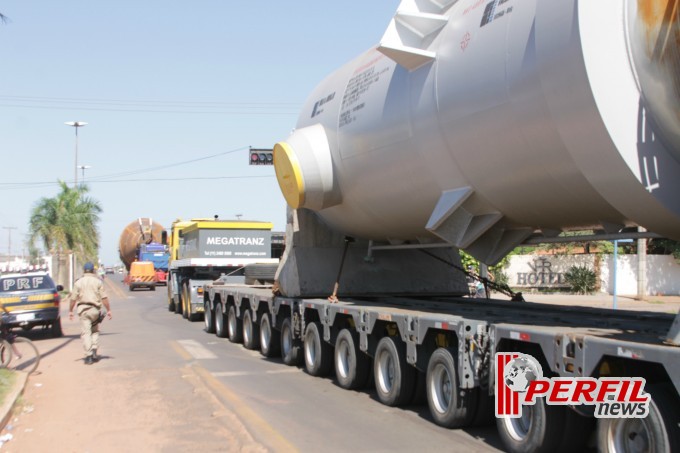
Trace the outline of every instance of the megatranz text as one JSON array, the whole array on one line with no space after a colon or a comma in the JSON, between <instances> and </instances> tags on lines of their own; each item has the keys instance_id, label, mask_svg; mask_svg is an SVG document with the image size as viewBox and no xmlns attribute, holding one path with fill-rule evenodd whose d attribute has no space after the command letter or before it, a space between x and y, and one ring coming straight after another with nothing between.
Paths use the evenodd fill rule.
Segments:
<instances>
[{"instance_id":1,"label":"megatranz text","mask_svg":"<svg viewBox=\"0 0 680 453\"><path fill-rule=\"evenodd\" d=\"M256 238L234 237L208 237L206 241L206 245L242 245L261 246L265 246L264 238Z\"/></svg>"}]
</instances>

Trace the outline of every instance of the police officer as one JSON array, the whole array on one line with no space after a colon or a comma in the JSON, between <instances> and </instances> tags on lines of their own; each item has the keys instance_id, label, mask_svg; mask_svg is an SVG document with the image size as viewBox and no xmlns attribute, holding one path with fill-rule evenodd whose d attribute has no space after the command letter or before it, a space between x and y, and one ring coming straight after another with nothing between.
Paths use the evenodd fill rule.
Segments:
<instances>
[{"instance_id":1,"label":"police officer","mask_svg":"<svg viewBox=\"0 0 680 453\"><path fill-rule=\"evenodd\" d=\"M73 320L73 311L75 306L81 323L81 336L83 343L85 354L85 364L90 365L99 360L97 354L99 335L99 317L102 304L106 309L108 314L108 318L112 320L112 314L107 296L104 290L104 286L102 280L95 275L93 262L86 262L83 267L84 275L75 282L72 294L70 300L69 315L69 319Z\"/></svg>"}]
</instances>

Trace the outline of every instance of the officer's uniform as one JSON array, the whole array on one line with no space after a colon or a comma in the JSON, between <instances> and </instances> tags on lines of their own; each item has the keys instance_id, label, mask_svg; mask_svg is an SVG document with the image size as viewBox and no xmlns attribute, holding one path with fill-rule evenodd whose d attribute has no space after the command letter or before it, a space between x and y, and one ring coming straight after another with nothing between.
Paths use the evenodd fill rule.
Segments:
<instances>
[{"instance_id":1,"label":"officer's uniform","mask_svg":"<svg viewBox=\"0 0 680 453\"><path fill-rule=\"evenodd\" d=\"M99 324L97 321L99 317L103 299L107 297L104 288L103 282L95 274L86 272L83 276L75 282L74 287L73 296L76 302L76 308L81 324L81 336L86 357L95 355L98 347L99 333Z\"/></svg>"}]
</instances>

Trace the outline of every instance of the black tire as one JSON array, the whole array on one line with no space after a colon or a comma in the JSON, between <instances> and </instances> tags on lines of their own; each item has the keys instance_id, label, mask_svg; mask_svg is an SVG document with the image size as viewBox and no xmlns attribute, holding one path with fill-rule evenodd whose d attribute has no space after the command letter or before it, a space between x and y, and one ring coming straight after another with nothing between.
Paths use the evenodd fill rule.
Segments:
<instances>
[{"instance_id":1,"label":"black tire","mask_svg":"<svg viewBox=\"0 0 680 453\"><path fill-rule=\"evenodd\" d=\"M281 338L280 342L281 346L281 356L284 364L291 366L298 366L302 364L303 356L301 349L300 341L293 338L293 332L292 321L290 317L286 317L282 323L281 328Z\"/></svg>"},{"instance_id":2,"label":"black tire","mask_svg":"<svg viewBox=\"0 0 680 453\"><path fill-rule=\"evenodd\" d=\"M21 357L18 357L16 353L13 354L13 359L10 366L16 370L24 371L29 374L33 373L37 368L41 358L38 350L34 343L29 339L22 337L15 337L13 345L20 353Z\"/></svg>"},{"instance_id":3,"label":"black tire","mask_svg":"<svg viewBox=\"0 0 680 453\"><path fill-rule=\"evenodd\" d=\"M275 279L275 275L279 264L271 264L257 263L245 266L244 272L246 284L264 284L273 283Z\"/></svg>"},{"instance_id":4,"label":"black tire","mask_svg":"<svg viewBox=\"0 0 680 453\"><path fill-rule=\"evenodd\" d=\"M243 328L241 319L238 318L236 314L236 307L230 304L228 312L228 337L230 342L235 343L241 343L243 340Z\"/></svg>"},{"instance_id":5,"label":"black tire","mask_svg":"<svg viewBox=\"0 0 680 453\"><path fill-rule=\"evenodd\" d=\"M153 286L151 286L150 289L151 291L155 291L156 289L155 285Z\"/></svg>"},{"instance_id":6,"label":"black tire","mask_svg":"<svg viewBox=\"0 0 680 453\"><path fill-rule=\"evenodd\" d=\"M132 285L129 285L129 290L130 292L134 291L134 289Z\"/></svg>"},{"instance_id":7,"label":"black tire","mask_svg":"<svg viewBox=\"0 0 680 453\"><path fill-rule=\"evenodd\" d=\"M597 420L597 438L598 450L602 452L644 451L659 452L680 452L680 410L675 392L671 386L666 384L649 384L645 389L651 396L648 415L644 419L634 418L601 418Z\"/></svg>"},{"instance_id":8,"label":"black tire","mask_svg":"<svg viewBox=\"0 0 680 453\"><path fill-rule=\"evenodd\" d=\"M184 319L188 319L191 312L191 308L189 288L187 283L184 283L181 288L182 294L182 316Z\"/></svg>"},{"instance_id":9,"label":"black tire","mask_svg":"<svg viewBox=\"0 0 680 453\"><path fill-rule=\"evenodd\" d=\"M566 424L567 411L572 411L564 406L546 405L544 398L538 398L533 406L522 405L522 418L499 417L496 421L498 432L507 451L514 453L553 453L561 450L561 445Z\"/></svg>"},{"instance_id":10,"label":"black tire","mask_svg":"<svg viewBox=\"0 0 680 453\"><path fill-rule=\"evenodd\" d=\"M269 313L262 313L260 320L260 352L265 357L272 358L280 355L280 332L274 329L272 325L271 318Z\"/></svg>"},{"instance_id":11,"label":"black tire","mask_svg":"<svg viewBox=\"0 0 680 453\"><path fill-rule=\"evenodd\" d=\"M175 312L176 308L175 307L175 302L171 292L171 286L172 285L168 284L166 285L168 300L168 310L171 312ZM170 280L170 276L168 276L168 281Z\"/></svg>"},{"instance_id":12,"label":"black tire","mask_svg":"<svg viewBox=\"0 0 680 453\"><path fill-rule=\"evenodd\" d=\"M178 291L176 295L175 312L177 314L182 314L183 308L183 297L182 292L183 284L179 284Z\"/></svg>"},{"instance_id":13,"label":"black tire","mask_svg":"<svg viewBox=\"0 0 680 453\"><path fill-rule=\"evenodd\" d=\"M204 303L204 328L205 332L210 333L215 333L215 321L214 312L212 311L210 302L206 300Z\"/></svg>"},{"instance_id":14,"label":"black tire","mask_svg":"<svg viewBox=\"0 0 680 453\"><path fill-rule=\"evenodd\" d=\"M333 366L333 347L324 341L321 334L323 328L320 322L312 322L307 325L304 338L304 352L305 368L308 373L313 376L328 376L332 370Z\"/></svg>"},{"instance_id":15,"label":"black tire","mask_svg":"<svg viewBox=\"0 0 680 453\"><path fill-rule=\"evenodd\" d=\"M452 351L445 348L439 348L431 355L428 365L426 379L427 402L433 419L436 424L449 428L458 428L470 425L474 418L477 406L477 391L460 388L459 380L456 363Z\"/></svg>"},{"instance_id":16,"label":"black tire","mask_svg":"<svg viewBox=\"0 0 680 453\"><path fill-rule=\"evenodd\" d=\"M222 303L217 303L215 307L215 332L217 337L221 338L225 338L228 334L228 330L226 325L227 321L226 322L226 317L223 313Z\"/></svg>"},{"instance_id":17,"label":"black tire","mask_svg":"<svg viewBox=\"0 0 680 453\"><path fill-rule=\"evenodd\" d=\"M243 328L243 332L242 334L244 347L250 350L255 350L259 349L260 345L259 325L253 322L253 315L251 309L244 310L242 324Z\"/></svg>"},{"instance_id":18,"label":"black tire","mask_svg":"<svg viewBox=\"0 0 680 453\"><path fill-rule=\"evenodd\" d=\"M397 406L406 404L410 402L414 393L416 374L416 369L406 362L406 346L402 341L395 337L383 337L379 342L376 351L374 361L374 370L375 386L378 398L382 403L388 406Z\"/></svg>"},{"instance_id":19,"label":"black tire","mask_svg":"<svg viewBox=\"0 0 680 453\"><path fill-rule=\"evenodd\" d=\"M53 338L59 338L63 336L63 332L61 323L61 319L60 317L50 324L50 333Z\"/></svg>"},{"instance_id":20,"label":"black tire","mask_svg":"<svg viewBox=\"0 0 680 453\"><path fill-rule=\"evenodd\" d=\"M366 387L370 378L371 366L371 361L370 357L361 351L359 345L359 335L347 329L342 329L337 337L334 352L335 375L338 383L342 388L349 389L358 389Z\"/></svg>"}]
</instances>

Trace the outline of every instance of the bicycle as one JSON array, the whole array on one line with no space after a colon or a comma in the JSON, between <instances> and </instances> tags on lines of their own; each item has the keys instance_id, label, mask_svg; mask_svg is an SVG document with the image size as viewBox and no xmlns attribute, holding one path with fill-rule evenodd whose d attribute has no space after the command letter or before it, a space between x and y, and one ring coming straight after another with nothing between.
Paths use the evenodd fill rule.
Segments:
<instances>
[{"instance_id":1,"label":"bicycle","mask_svg":"<svg viewBox=\"0 0 680 453\"><path fill-rule=\"evenodd\" d=\"M30 339L19 336L11 332L10 328L0 324L0 368L10 368L16 370L23 371L29 374L35 372L39 364L41 356L36 346Z\"/></svg>"}]
</instances>

